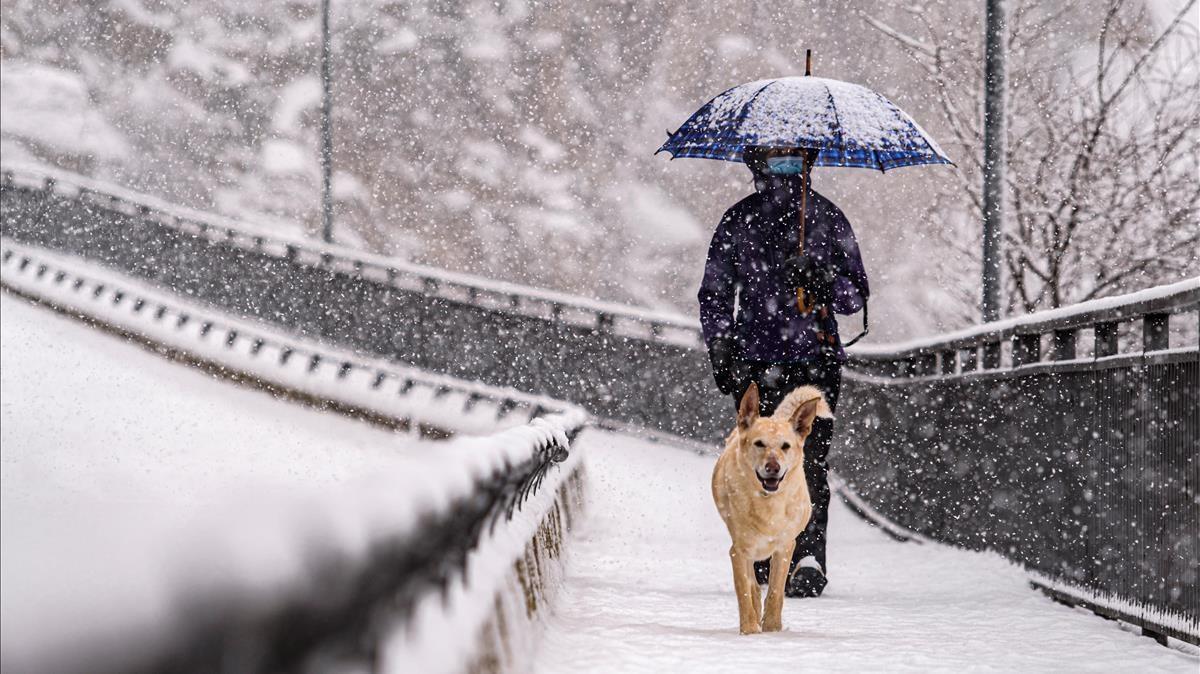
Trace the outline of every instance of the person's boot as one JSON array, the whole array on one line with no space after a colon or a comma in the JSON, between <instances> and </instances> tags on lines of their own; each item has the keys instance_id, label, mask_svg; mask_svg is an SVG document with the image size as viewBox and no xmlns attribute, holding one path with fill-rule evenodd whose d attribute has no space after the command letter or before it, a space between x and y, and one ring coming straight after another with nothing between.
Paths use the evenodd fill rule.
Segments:
<instances>
[{"instance_id":1,"label":"person's boot","mask_svg":"<svg viewBox=\"0 0 1200 674\"><path fill-rule=\"evenodd\" d=\"M820 565L813 556L806 556L800 560L795 571L789 580L785 588L785 596L798 598L819 597L827 584L827 580Z\"/></svg>"},{"instance_id":2,"label":"person's boot","mask_svg":"<svg viewBox=\"0 0 1200 674\"><path fill-rule=\"evenodd\" d=\"M760 585L767 585L769 581L770 568L770 560L768 559L754 562L754 571L756 582Z\"/></svg>"}]
</instances>

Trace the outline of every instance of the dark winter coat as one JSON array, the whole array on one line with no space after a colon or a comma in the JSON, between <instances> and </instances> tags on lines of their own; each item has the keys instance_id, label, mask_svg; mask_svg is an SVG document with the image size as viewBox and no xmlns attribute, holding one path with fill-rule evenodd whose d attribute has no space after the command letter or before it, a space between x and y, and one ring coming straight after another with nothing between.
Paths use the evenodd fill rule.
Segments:
<instances>
[{"instance_id":1,"label":"dark winter coat","mask_svg":"<svg viewBox=\"0 0 1200 674\"><path fill-rule=\"evenodd\" d=\"M798 251L799 182L790 178L759 179L758 190L729 209L717 227L708 254L703 280L698 295L703 333L710 352L719 340L724 348L731 345L737 359L780 363L810 361L821 356L818 330L837 337L837 325L832 313L824 321L815 314L801 315L796 303L796 288L787 283L784 262ZM830 309L837 314L852 314L862 309L870 291L855 235L843 213L827 199L810 189L807 202L805 251L815 264L828 265L833 279ZM839 338L830 353L840 363L846 359Z\"/></svg>"}]
</instances>

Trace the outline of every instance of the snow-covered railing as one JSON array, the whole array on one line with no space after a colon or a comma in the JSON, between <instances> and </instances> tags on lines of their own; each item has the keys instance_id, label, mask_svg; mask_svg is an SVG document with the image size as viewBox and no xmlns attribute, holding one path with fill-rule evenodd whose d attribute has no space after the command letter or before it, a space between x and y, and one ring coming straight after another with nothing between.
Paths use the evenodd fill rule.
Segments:
<instances>
[{"instance_id":1,"label":"snow-covered railing","mask_svg":"<svg viewBox=\"0 0 1200 674\"><path fill-rule=\"evenodd\" d=\"M842 429L832 461L861 507L921 536L974 549L992 549L1027 567L1033 584L1055 597L1140 626L1146 635L1200 643L1200 499L1196 496L1200 458L1200 325L1200 277L1166 286L1015 319L895 347L857 350L846 371L838 416Z\"/></svg>"},{"instance_id":2,"label":"snow-covered railing","mask_svg":"<svg viewBox=\"0 0 1200 674\"><path fill-rule=\"evenodd\" d=\"M119 333L159 351L230 378L305 402L394 427L409 428L427 436L442 437L456 433L490 433L503 426L526 423L534 417L567 409L561 401L437 375L287 334L252 321L233 319L200 304L164 292L128 276L73 258L4 239L0 240L0 279L4 288L84 319L106 330Z\"/></svg>"},{"instance_id":3,"label":"snow-covered railing","mask_svg":"<svg viewBox=\"0 0 1200 674\"><path fill-rule=\"evenodd\" d=\"M420 265L307 238L292 238L270 229L173 204L108 183L49 167L4 163L0 173L5 188L19 187L47 192L104 209L153 220L164 227L231 246L392 284L401 289L421 292L428 297L469 304L484 309L499 309L506 313L558 321L572 325L606 331L618 336L696 346L699 342L699 327L695 320L676 314L654 311Z\"/></svg>"},{"instance_id":4,"label":"snow-covered railing","mask_svg":"<svg viewBox=\"0 0 1200 674\"><path fill-rule=\"evenodd\" d=\"M270 507L208 506L213 516L227 522L188 552L187 569L138 621L126 615L112 625L95 625L80 638L61 644L43 638L40 644L5 641L0 664L5 671L102 672L461 671L523 671L520 638L531 641L539 624L537 610L551 599L560 581L562 544L581 503L581 462L568 444L583 422L581 414L552 415L490 436L453 439L437 450L436 460L409 454L337 488L295 495L276 494Z\"/></svg>"},{"instance_id":5,"label":"snow-covered railing","mask_svg":"<svg viewBox=\"0 0 1200 674\"><path fill-rule=\"evenodd\" d=\"M1093 300L1062 308L1029 314L932 337L904 343L857 347L851 351L856 371L889 377L940 376L1006 368L1030 368L1046 362L1063 362L1112 357L1136 343L1138 352L1156 352L1170 348L1171 321L1185 318L1200 307L1200 276L1178 282L1133 293ZM1120 338L1134 328L1140 323L1140 342ZM1081 344L1080 333L1091 333L1091 345ZM1194 337L1198 316L1191 317Z\"/></svg>"}]
</instances>

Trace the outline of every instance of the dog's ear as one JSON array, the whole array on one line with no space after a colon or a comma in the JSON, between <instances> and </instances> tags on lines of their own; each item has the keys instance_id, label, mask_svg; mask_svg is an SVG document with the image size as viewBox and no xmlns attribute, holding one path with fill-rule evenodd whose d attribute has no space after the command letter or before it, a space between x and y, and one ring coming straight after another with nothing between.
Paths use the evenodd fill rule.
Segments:
<instances>
[{"instance_id":1,"label":"dog's ear","mask_svg":"<svg viewBox=\"0 0 1200 674\"><path fill-rule=\"evenodd\" d=\"M759 392L757 384L752 381L744 393L741 399L738 410L737 421L738 427L743 430L748 429L759 416Z\"/></svg>"},{"instance_id":2,"label":"dog's ear","mask_svg":"<svg viewBox=\"0 0 1200 674\"><path fill-rule=\"evenodd\" d=\"M807 436L811 431L813 423L818 413L828 409L823 397L824 396L818 395L797 405L791 417L790 422L798 435Z\"/></svg>"}]
</instances>

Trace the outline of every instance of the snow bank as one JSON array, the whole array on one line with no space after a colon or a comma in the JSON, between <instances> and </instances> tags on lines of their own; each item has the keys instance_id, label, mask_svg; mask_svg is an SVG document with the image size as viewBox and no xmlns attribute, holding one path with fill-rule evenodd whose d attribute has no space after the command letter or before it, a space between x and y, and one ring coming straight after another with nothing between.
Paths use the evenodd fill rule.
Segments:
<instances>
[{"instance_id":1,"label":"snow bank","mask_svg":"<svg viewBox=\"0 0 1200 674\"><path fill-rule=\"evenodd\" d=\"M316 413L174 364L137 346L5 293L0 296L0 455L0 513L4 540L0 553L0 627L3 631L0 664L5 671L49 671L60 650L74 645L69 656L86 657L129 646L125 637L144 631L148 640L167 634L186 619L179 606L199 586L220 588L222 578L267 590L273 582L302 576L307 559L286 545L288 537L312 536L316 544L335 520L311 499L346 487L397 462L420 467L419 439L329 414Z\"/></svg>"}]
</instances>

